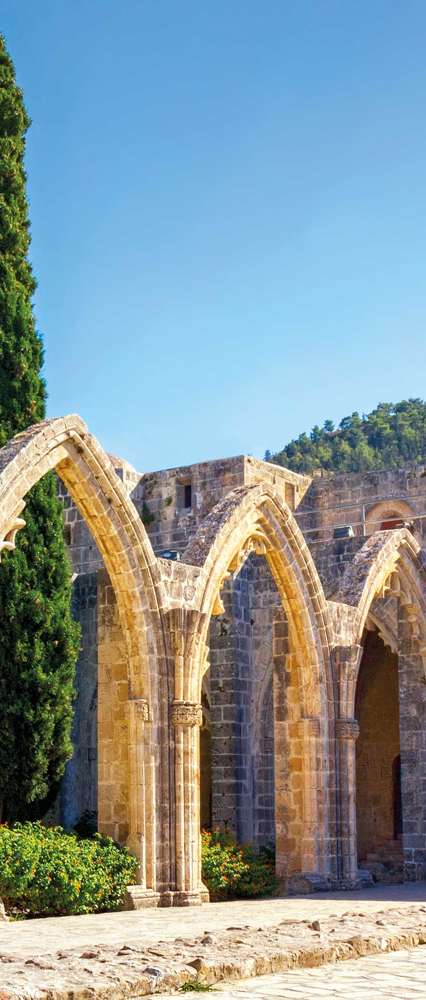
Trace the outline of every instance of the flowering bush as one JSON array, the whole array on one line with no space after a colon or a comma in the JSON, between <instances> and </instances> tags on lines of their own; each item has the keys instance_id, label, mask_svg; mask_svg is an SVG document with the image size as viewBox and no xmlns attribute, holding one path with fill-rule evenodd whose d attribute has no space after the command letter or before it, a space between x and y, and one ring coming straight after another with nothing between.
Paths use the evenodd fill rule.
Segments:
<instances>
[{"instance_id":1,"label":"flowering bush","mask_svg":"<svg viewBox=\"0 0 426 1000\"><path fill-rule=\"evenodd\" d=\"M277 889L274 853L270 848L262 848L257 851L250 845L237 845L228 831L221 830L210 831L202 831L202 877L209 891L212 900L222 900L234 898L250 898L273 895Z\"/></svg>"},{"instance_id":2,"label":"flowering bush","mask_svg":"<svg viewBox=\"0 0 426 1000\"><path fill-rule=\"evenodd\" d=\"M67 833L60 827L47 828L40 823L27 823L0 827L0 895L7 909L16 908L29 916L75 914L118 909L127 885L135 880L137 860L110 839L96 834L92 839L82 839L72 833Z\"/></svg>"}]
</instances>

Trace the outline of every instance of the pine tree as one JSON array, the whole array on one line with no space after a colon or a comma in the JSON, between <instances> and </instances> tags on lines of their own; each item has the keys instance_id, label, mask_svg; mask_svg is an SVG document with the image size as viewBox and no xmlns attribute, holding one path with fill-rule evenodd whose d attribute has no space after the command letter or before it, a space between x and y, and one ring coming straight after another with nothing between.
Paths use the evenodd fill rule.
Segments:
<instances>
[{"instance_id":1,"label":"pine tree","mask_svg":"<svg viewBox=\"0 0 426 1000\"><path fill-rule=\"evenodd\" d=\"M17 551L1 555L0 576L0 813L2 820L40 814L47 799L55 790L71 752L71 729L75 666L79 641L79 630L71 615L71 572L64 541L62 511L57 495L56 476L50 472L27 495L24 515L26 526L17 537ZM32 299L36 287L29 259L30 231L24 166L25 136L30 123L4 39L0 35L0 447L14 435L44 417L46 392L41 372L43 357L42 344L35 327Z\"/></svg>"},{"instance_id":2,"label":"pine tree","mask_svg":"<svg viewBox=\"0 0 426 1000\"><path fill-rule=\"evenodd\" d=\"M322 429L315 425L309 436L304 432L271 458L273 462L302 473L310 473L319 468L335 472L355 472L376 469L397 468L408 462L422 463L426 461L426 401L416 398L402 401L396 404L388 403L379 403L375 410L362 416L355 412L341 420L338 430L334 431L332 422L326 420Z\"/></svg>"}]
</instances>

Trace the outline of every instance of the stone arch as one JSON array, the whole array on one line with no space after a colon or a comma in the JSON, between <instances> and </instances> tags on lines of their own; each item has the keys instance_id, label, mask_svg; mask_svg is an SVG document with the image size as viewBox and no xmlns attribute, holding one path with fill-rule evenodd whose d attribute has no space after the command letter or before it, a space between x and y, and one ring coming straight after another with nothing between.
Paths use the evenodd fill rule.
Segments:
<instances>
[{"instance_id":1,"label":"stone arch","mask_svg":"<svg viewBox=\"0 0 426 1000\"><path fill-rule=\"evenodd\" d=\"M391 499L378 502L369 508L365 517L365 532L367 536L382 529L382 525L388 523L391 528L391 522L395 521L395 528L403 526L404 522L408 522L414 517L414 512L410 505L405 501L397 499L395 500ZM402 524L397 523L402 521Z\"/></svg>"},{"instance_id":2,"label":"stone arch","mask_svg":"<svg viewBox=\"0 0 426 1000\"><path fill-rule=\"evenodd\" d=\"M276 777L276 787L281 797L278 806L283 818L277 822L281 871L285 879L302 872L325 872L329 853L325 844L328 834L328 789L327 785L329 720L333 713L333 696L328 653L327 608L321 584L308 548L291 512L276 489L262 484L238 488L221 500L203 522L182 556L182 562L201 568L194 603L197 610L191 613L183 646L176 651L175 728L186 717L186 724L197 725L203 675L208 666L207 634L211 616L222 612L220 589L228 573L236 574L251 551L266 558L277 586L288 623L288 639L279 639L274 658L280 665L291 690L280 722L281 736L276 758L281 760L281 770ZM195 845L197 835L198 813L196 794L198 760L195 734L185 748L186 759L193 757L191 785L192 806L195 818L191 841ZM183 789L181 763L176 778L178 799L177 812L185 812L185 802L180 802L178 791ZM191 881L192 891L196 890L196 879Z\"/></svg>"},{"instance_id":3,"label":"stone arch","mask_svg":"<svg viewBox=\"0 0 426 1000\"><path fill-rule=\"evenodd\" d=\"M327 607L321 582L307 544L290 510L276 489L262 485L240 487L224 497L204 521L182 556L182 561L204 568L199 580L196 602L201 614L201 626L205 635L211 615L220 612L220 589L228 573L236 574L250 553L254 552L266 558L276 583L289 622L292 649L304 658L304 710L307 717L320 713L323 693L332 702L331 682L328 672L328 626ZM195 670L185 679L190 700L199 700L201 678ZM189 660L188 667L195 666Z\"/></svg>"},{"instance_id":4,"label":"stone arch","mask_svg":"<svg viewBox=\"0 0 426 1000\"><path fill-rule=\"evenodd\" d=\"M365 628L369 616L374 617L377 599L396 597L407 610L413 638L417 645L426 670L426 603L423 567L420 544L407 528L379 532L370 537L356 554L344 575L335 601L354 608L350 640L353 649L358 650L357 661L351 675L340 711L349 718L353 715L355 690Z\"/></svg>"},{"instance_id":5,"label":"stone arch","mask_svg":"<svg viewBox=\"0 0 426 1000\"><path fill-rule=\"evenodd\" d=\"M404 832L404 848L405 868L410 877L424 876L426 869L426 838L424 831L426 804L422 799L426 776L417 769L423 766L423 735L426 718L425 672L426 668L426 602L424 580L424 566L418 542L409 530L403 528L373 534L363 545L344 574L336 600L353 611L348 632L347 658L342 657L338 676L341 719L338 723L347 748L345 753L348 763L340 791L340 810L347 819L348 839L347 870L356 874L357 858L355 810L355 743L359 730L355 717L355 701L366 630L371 623L375 624L381 637L398 656L402 785L407 791L407 815L411 833Z\"/></svg>"},{"instance_id":6,"label":"stone arch","mask_svg":"<svg viewBox=\"0 0 426 1000\"><path fill-rule=\"evenodd\" d=\"M121 628L126 643L127 663L114 665L114 649L110 650L104 673L100 678L100 716L104 718L104 739L100 746L99 785L100 823L103 831L126 843L139 859L141 883L152 889L155 885L155 854L153 762L152 738L147 723L156 718L158 702L156 688L157 666L161 661L161 651L158 647L158 587L155 558L143 525L108 457L77 414L45 421L16 436L0 452L0 549L14 549L16 532L26 525L21 515L25 506L25 495L47 472L54 469L61 478L85 520L101 553L115 592ZM113 743L114 724L119 727L117 738L127 734L127 757Z\"/></svg>"},{"instance_id":7,"label":"stone arch","mask_svg":"<svg viewBox=\"0 0 426 1000\"><path fill-rule=\"evenodd\" d=\"M375 621L379 598L398 596L401 602L411 608L411 617L418 643L426 662L426 603L422 578L424 573L419 542L408 529L404 528L376 533L370 536L347 567L333 602L335 606L344 606L349 614L346 639L347 667L338 671L338 693L339 713L342 718L353 719L356 685L362 652L364 632L369 618ZM392 638L388 634L389 644Z\"/></svg>"}]
</instances>

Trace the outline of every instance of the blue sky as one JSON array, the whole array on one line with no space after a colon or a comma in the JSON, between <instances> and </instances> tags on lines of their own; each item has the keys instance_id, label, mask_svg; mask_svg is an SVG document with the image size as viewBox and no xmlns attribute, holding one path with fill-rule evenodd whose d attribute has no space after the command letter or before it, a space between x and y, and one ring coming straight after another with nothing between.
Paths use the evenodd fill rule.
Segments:
<instances>
[{"instance_id":1,"label":"blue sky","mask_svg":"<svg viewBox=\"0 0 426 1000\"><path fill-rule=\"evenodd\" d=\"M32 258L39 285L35 301L38 326L45 340L50 415L79 412L109 451L126 456L141 471L244 452L262 456L318 422L372 409L377 402L424 395L426 304L425 257L426 217L426 4L420 0L116 0L0 0L1 22L32 120L27 153L33 241Z\"/></svg>"}]
</instances>

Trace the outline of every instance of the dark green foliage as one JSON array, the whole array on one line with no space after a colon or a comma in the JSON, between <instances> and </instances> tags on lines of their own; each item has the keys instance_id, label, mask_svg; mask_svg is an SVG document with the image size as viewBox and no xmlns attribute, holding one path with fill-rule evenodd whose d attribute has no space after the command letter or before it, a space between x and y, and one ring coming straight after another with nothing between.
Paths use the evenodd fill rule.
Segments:
<instances>
[{"instance_id":1,"label":"dark green foliage","mask_svg":"<svg viewBox=\"0 0 426 1000\"><path fill-rule=\"evenodd\" d=\"M53 793L71 753L70 732L72 713L73 681L79 634L70 612L71 576L63 536L62 509L57 497L55 475L50 473L28 495L24 515L27 527L18 535L16 552L3 554L0 575L0 812L4 819L26 816L42 808L41 800ZM28 257L30 238L24 167L25 135L29 122L4 41L0 36L0 447L18 432L45 416L45 385L40 373L42 362L42 344L35 327L32 305L35 283Z\"/></svg>"},{"instance_id":2,"label":"dark green foliage","mask_svg":"<svg viewBox=\"0 0 426 1000\"><path fill-rule=\"evenodd\" d=\"M36 332L32 306L32 298L36 285L28 258L30 239L28 211L25 185L26 177L24 168L25 135L30 123L23 102L22 93L16 84L13 65L6 51L4 40L0 35L0 446L19 431L43 418L45 405L45 387L40 375L42 360L42 343Z\"/></svg>"},{"instance_id":3,"label":"dark green foliage","mask_svg":"<svg viewBox=\"0 0 426 1000\"><path fill-rule=\"evenodd\" d=\"M205 983L197 977L197 979L189 981L183 984L179 992L186 993L196 993L217 992L214 987L210 985Z\"/></svg>"},{"instance_id":4,"label":"dark green foliage","mask_svg":"<svg viewBox=\"0 0 426 1000\"><path fill-rule=\"evenodd\" d=\"M316 468L336 472L353 472L394 468L410 462L426 462L426 402L420 399L408 399L395 404L380 403L370 414L361 416L355 412L351 416L343 418L336 431L331 420L325 421L323 428L314 427L309 435L304 433L290 443L281 451L271 457L271 461L300 473L312 473Z\"/></svg>"},{"instance_id":5,"label":"dark green foliage","mask_svg":"<svg viewBox=\"0 0 426 1000\"><path fill-rule=\"evenodd\" d=\"M137 860L110 839L96 834L92 839L82 839L73 834L66 833L61 827L47 828L39 823L24 823L10 828L6 826L0 827L0 894L8 910L17 908L25 916L42 916L87 913L117 909L123 899L127 886L136 880Z\"/></svg>"},{"instance_id":6,"label":"dark green foliage","mask_svg":"<svg viewBox=\"0 0 426 1000\"><path fill-rule=\"evenodd\" d=\"M143 501L141 518L144 525L147 527L155 521L155 516L151 511L147 503Z\"/></svg>"},{"instance_id":7,"label":"dark green foliage","mask_svg":"<svg viewBox=\"0 0 426 1000\"><path fill-rule=\"evenodd\" d=\"M202 878L208 889L212 900L265 897L273 895L277 889L277 882L275 874L275 860L274 851L265 847L257 851L250 845L238 845L228 831L220 829L212 831L202 831Z\"/></svg>"}]
</instances>

